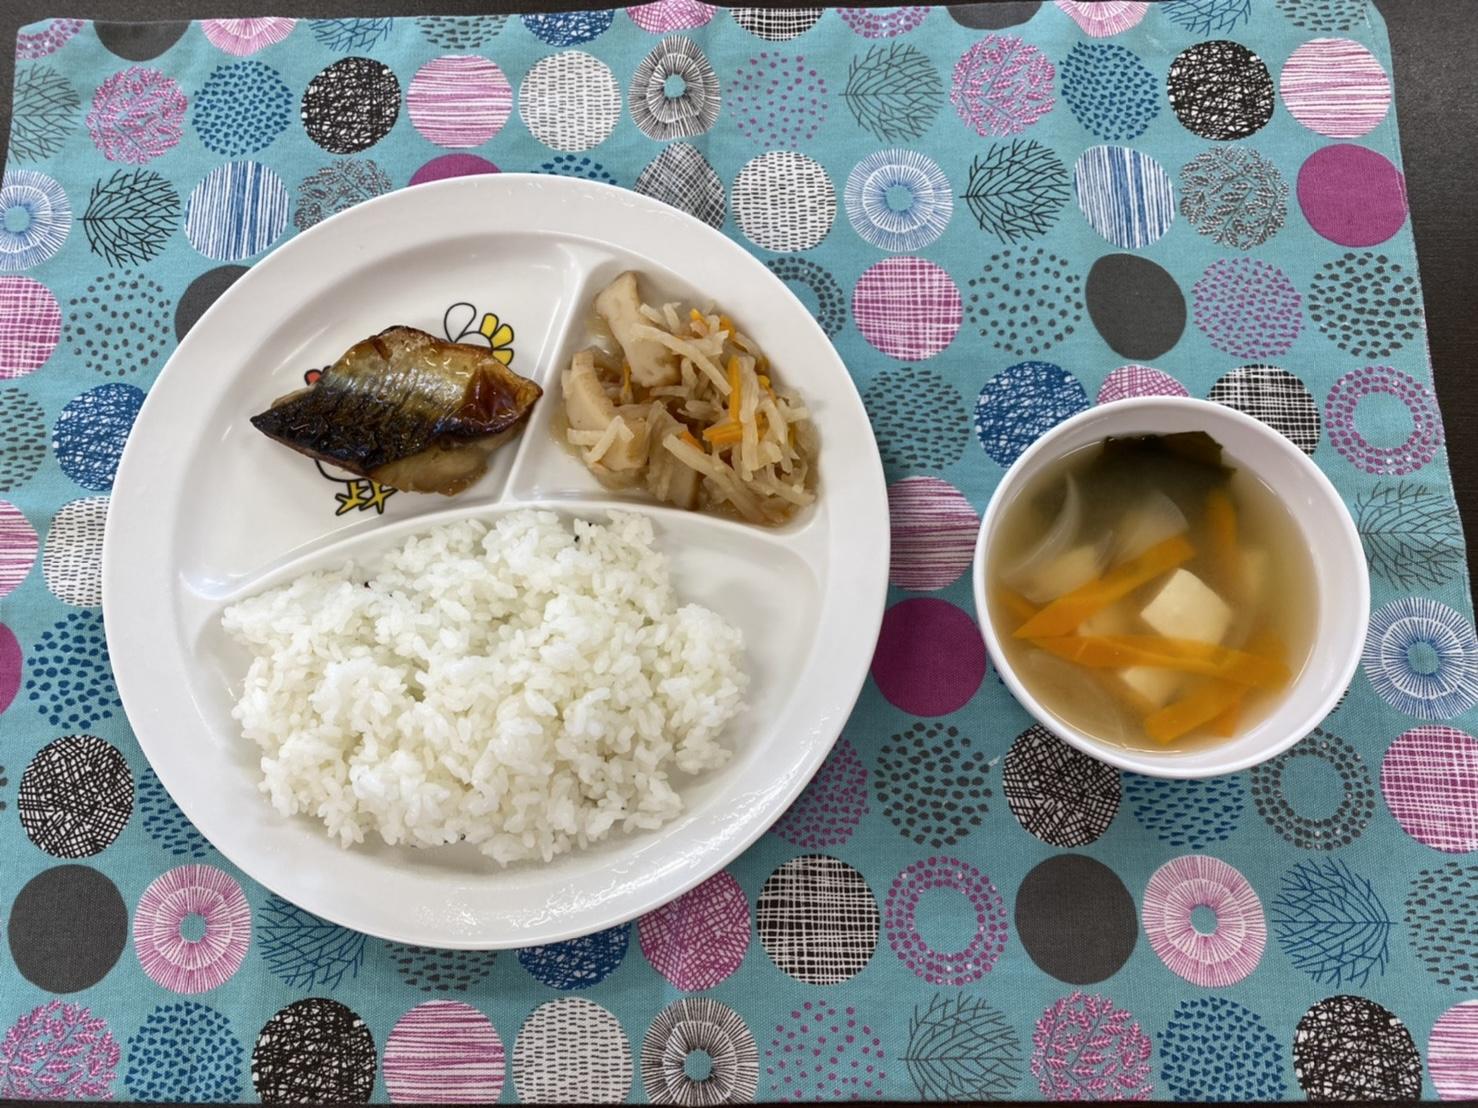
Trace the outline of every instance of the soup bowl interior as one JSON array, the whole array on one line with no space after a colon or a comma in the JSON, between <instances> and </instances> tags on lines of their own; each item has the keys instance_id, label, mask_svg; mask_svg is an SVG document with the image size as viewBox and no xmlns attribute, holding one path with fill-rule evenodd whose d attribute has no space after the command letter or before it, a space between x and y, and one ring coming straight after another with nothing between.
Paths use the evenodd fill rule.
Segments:
<instances>
[{"instance_id":1,"label":"soup bowl interior","mask_svg":"<svg viewBox=\"0 0 1478 1108\"><path fill-rule=\"evenodd\" d=\"M1039 722L1085 753L1123 769L1159 777L1200 778L1234 772L1274 757L1309 733L1332 709L1354 676L1365 640L1369 613L1369 582L1363 550L1353 522L1338 492L1308 456L1281 434L1260 421L1223 405L1189 398L1155 397L1130 399L1096 407L1057 425L1028 448L1007 471L988 505L977 542L973 571L974 600L990 656L1013 695ZM1305 666L1272 709L1252 726L1226 741L1187 749L1137 750L1106 743L1060 719L1040 703L1014 670L991 616L985 581L989 556L1007 513L1042 470L1070 453L1112 436L1177 433L1204 430L1224 447L1230 461L1260 479L1288 509L1299 538L1310 553L1317 596L1312 646Z\"/></svg>"}]
</instances>

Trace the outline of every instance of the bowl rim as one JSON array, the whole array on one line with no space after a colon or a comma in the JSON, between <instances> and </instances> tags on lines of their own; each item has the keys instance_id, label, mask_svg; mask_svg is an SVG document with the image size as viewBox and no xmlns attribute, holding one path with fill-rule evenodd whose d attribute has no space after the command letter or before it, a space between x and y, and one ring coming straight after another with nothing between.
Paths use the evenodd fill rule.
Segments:
<instances>
[{"instance_id":1,"label":"bowl rim","mask_svg":"<svg viewBox=\"0 0 1478 1108\"><path fill-rule=\"evenodd\" d=\"M1127 398L1091 406L1046 430L1011 463L992 492L978 530L972 563L972 589L977 619L991 663L1018 703L1043 727L1088 756L1122 770L1168 779L1203 779L1234 773L1276 758L1307 736L1330 713L1353 681L1363 653L1370 617L1370 581L1363 545L1347 505L1332 481L1310 456L1275 428L1241 411L1216 402L1191 397L1151 396ZM1207 765L1189 765L1170 754L1115 747L1057 719L1041 705L1020 680L1004 651L990 616L984 580L987 539L996 524L1008 495L1032 464L1083 425L1103 418L1106 411L1133 408L1168 409L1204 414L1210 421L1237 424L1262 439L1289 465L1301 468L1326 500L1335 508L1341 542L1334 545L1351 563L1356 594L1345 601L1355 606L1356 633L1349 636L1338 671L1339 677L1289 733L1268 745ZM1274 467L1258 466L1262 473Z\"/></svg>"}]
</instances>

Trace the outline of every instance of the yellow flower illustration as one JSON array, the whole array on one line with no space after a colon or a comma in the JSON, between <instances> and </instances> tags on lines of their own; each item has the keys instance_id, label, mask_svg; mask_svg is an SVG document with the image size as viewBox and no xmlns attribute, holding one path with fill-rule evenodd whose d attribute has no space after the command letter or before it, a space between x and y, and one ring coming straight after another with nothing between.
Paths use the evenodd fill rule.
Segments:
<instances>
[{"instance_id":1,"label":"yellow flower illustration","mask_svg":"<svg viewBox=\"0 0 1478 1108\"><path fill-rule=\"evenodd\" d=\"M502 322L496 314L486 312L480 324L479 331L489 342L494 356L505 366L510 366L515 354L512 345L514 339L514 332L511 326Z\"/></svg>"}]
</instances>

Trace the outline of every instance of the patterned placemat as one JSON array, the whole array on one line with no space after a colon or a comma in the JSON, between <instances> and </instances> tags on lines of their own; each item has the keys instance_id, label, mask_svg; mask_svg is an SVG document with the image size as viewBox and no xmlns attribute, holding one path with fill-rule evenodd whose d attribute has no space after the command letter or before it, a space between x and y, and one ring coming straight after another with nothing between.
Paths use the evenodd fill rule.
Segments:
<instances>
[{"instance_id":1,"label":"patterned placemat","mask_svg":"<svg viewBox=\"0 0 1478 1108\"><path fill-rule=\"evenodd\" d=\"M672 0L621 11L476 18L253 19L124 26L56 19L21 32L10 155L0 197L0 898L0 1096L302 1100L932 1098L1399 1098L1478 1094L1478 745L1478 647L1428 358L1382 24L1363 0L1195 0L841 9L716 8ZM857 377L888 465L893 528L892 590L872 676L834 754L795 808L731 869L641 921L569 943L493 956L406 948L328 926L243 878L180 816L139 753L111 682L98 609L101 526L119 453L145 392L181 334L252 261L296 232L364 198L423 180L503 168L613 181L689 210L752 249L808 302ZM1290 753L1246 774L1188 784L1120 775L1035 728L994 677L974 624L966 571L978 516L1003 468L1042 430L1097 401L1151 393L1206 395L1266 419L1325 467L1359 521L1373 576L1375 610L1361 674L1331 718ZM397 495L325 476L324 511L397 513ZM466 303L446 323L465 340L517 344L494 303Z\"/></svg>"}]
</instances>

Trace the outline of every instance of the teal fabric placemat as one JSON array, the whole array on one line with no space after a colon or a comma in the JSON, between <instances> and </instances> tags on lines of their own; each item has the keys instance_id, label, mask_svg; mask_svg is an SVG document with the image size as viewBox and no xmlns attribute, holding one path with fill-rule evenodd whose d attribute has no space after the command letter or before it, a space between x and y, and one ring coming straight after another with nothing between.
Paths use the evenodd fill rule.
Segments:
<instances>
[{"instance_id":1,"label":"teal fabric placemat","mask_svg":"<svg viewBox=\"0 0 1478 1108\"><path fill-rule=\"evenodd\" d=\"M673 0L627 10L481 18L254 19L128 26L55 19L20 34L12 140L0 201L0 910L0 1095L235 1100L664 1100L890 1098L1405 1098L1478 1094L1478 644L1428 357L1383 26L1364 0L1190 0L848 9L734 9ZM641 921L574 942L493 956L406 948L319 922L241 876L180 815L149 769L124 719L108 667L99 610L101 530L117 459L145 393L180 336L250 263L298 231L364 198L425 179L500 169L577 175L631 187L694 212L754 251L811 306L857 378L887 463L893 524L892 589L874 671L833 755L796 807L728 871ZM1209 396L1264 418L1309 453L1345 495L1367 546L1376 608L1361 673L1330 719L1288 754L1245 774L1189 784L1120 775L1033 726L995 677L975 631L967 569L977 518L1003 469L1042 430L1097 401L1155 392ZM402 497L325 477L323 509L396 514Z\"/></svg>"}]
</instances>

